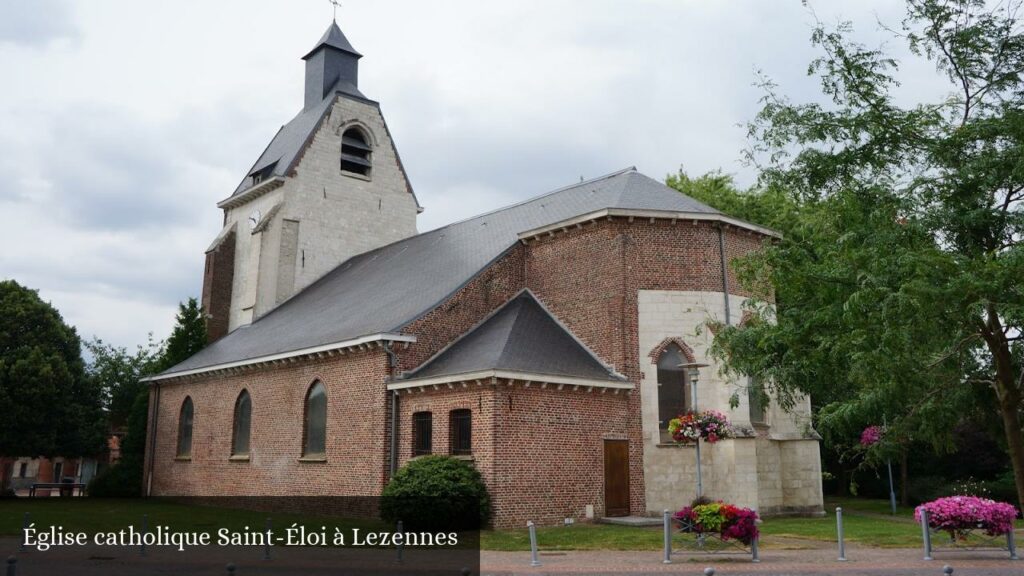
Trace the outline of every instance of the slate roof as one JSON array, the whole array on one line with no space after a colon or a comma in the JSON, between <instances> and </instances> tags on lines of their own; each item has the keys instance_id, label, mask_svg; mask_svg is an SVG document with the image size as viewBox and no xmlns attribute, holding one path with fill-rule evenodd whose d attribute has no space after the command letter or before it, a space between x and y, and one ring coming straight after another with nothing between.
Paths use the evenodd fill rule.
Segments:
<instances>
[{"instance_id":1,"label":"slate roof","mask_svg":"<svg viewBox=\"0 0 1024 576\"><path fill-rule=\"evenodd\" d=\"M303 59L307 58L324 46L335 48L361 58L363 55L356 51L340 29L335 21L330 25L316 45Z\"/></svg>"},{"instance_id":2,"label":"slate roof","mask_svg":"<svg viewBox=\"0 0 1024 576\"><path fill-rule=\"evenodd\" d=\"M519 233L608 208L719 214L716 210L676 191L632 168L569 186L523 202L408 238L351 258L248 326L238 328L183 362L166 371L164 375L294 351L384 333L395 333L437 306L517 243Z\"/></svg>"},{"instance_id":3,"label":"slate roof","mask_svg":"<svg viewBox=\"0 0 1024 576\"><path fill-rule=\"evenodd\" d=\"M530 291L524 290L477 326L415 371L404 375L403 380L414 380L458 375L491 370L498 370L557 376L566 376L602 380L625 381L603 364L542 306Z\"/></svg>"},{"instance_id":4,"label":"slate roof","mask_svg":"<svg viewBox=\"0 0 1024 576\"><path fill-rule=\"evenodd\" d=\"M290 121L281 127L270 143L233 192L232 197L239 195L253 185L252 175L274 165L271 171L263 176L264 181L270 177L287 175L300 154L317 129L335 101L335 94L339 92L351 96L366 99L353 84L340 79L328 96L317 105L302 111Z\"/></svg>"}]
</instances>

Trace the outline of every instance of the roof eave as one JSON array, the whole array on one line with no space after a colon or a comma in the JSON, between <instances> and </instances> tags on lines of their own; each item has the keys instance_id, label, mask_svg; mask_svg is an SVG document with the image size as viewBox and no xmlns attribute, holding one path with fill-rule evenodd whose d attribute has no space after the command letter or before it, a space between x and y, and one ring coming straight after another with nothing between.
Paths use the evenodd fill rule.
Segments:
<instances>
[{"instance_id":1,"label":"roof eave","mask_svg":"<svg viewBox=\"0 0 1024 576\"><path fill-rule=\"evenodd\" d=\"M223 209L236 207L268 193L284 185L286 178L282 176L275 176L251 187L239 193L217 203L217 207Z\"/></svg>"},{"instance_id":2,"label":"roof eave","mask_svg":"<svg viewBox=\"0 0 1024 576\"><path fill-rule=\"evenodd\" d=\"M730 225L770 237L781 238L782 234L777 231L719 213L692 212L643 209L607 208L577 216L544 226L519 233L518 237L520 241L525 242L547 235L553 235L557 232L565 231L570 228L606 218L623 217L649 219L659 219L675 221L709 221Z\"/></svg>"},{"instance_id":3,"label":"roof eave","mask_svg":"<svg viewBox=\"0 0 1024 576\"><path fill-rule=\"evenodd\" d=\"M144 382L154 382L218 372L227 372L246 367L295 359L305 356L328 354L342 349L367 346L377 342L400 342L413 343L418 340L414 335L387 333L380 333L328 344L253 358L192 369L159 374L141 379Z\"/></svg>"},{"instance_id":4,"label":"roof eave","mask_svg":"<svg viewBox=\"0 0 1024 576\"><path fill-rule=\"evenodd\" d=\"M388 383L386 388L390 391L403 390L424 387L469 382L481 382L498 380L519 381L525 383L542 383L551 385L609 389L618 390L632 390L636 387L632 382L605 380L561 375L543 374L511 370L491 369L457 374L406 380L395 380Z\"/></svg>"}]
</instances>

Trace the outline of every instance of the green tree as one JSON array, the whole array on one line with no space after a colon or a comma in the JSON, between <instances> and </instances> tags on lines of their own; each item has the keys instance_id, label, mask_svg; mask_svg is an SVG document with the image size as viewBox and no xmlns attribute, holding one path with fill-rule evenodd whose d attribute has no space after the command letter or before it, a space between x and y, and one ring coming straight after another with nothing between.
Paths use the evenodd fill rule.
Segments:
<instances>
[{"instance_id":1,"label":"green tree","mask_svg":"<svg viewBox=\"0 0 1024 576\"><path fill-rule=\"evenodd\" d=\"M0 415L0 454L32 456L80 456L94 454L102 448L104 430L99 389L85 376L80 341L75 329L65 323L57 310L40 298L37 292L24 287L12 280L0 281Z\"/></svg>"},{"instance_id":2,"label":"green tree","mask_svg":"<svg viewBox=\"0 0 1024 576\"><path fill-rule=\"evenodd\" d=\"M207 343L207 335L204 316L201 308L196 298L191 297L185 303L180 303L175 326L167 342L161 365L162 370L169 368L187 359L205 347Z\"/></svg>"},{"instance_id":3,"label":"green tree","mask_svg":"<svg viewBox=\"0 0 1024 576\"><path fill-rule=\"evenodd\" d=\"M138 346L135 351L130 353L126 348L109 345L96 337L85 344L93 358L86 371L97 386L102 390L110 428L117 429L126 425L133 405L137 396L146 392L146 387L140 379L157 372L163 361L165 353L163 343L154 341L151 336L146 346Z\"/></svg>"},{"instance_id":4,"label":"green tree","mask_svg":"<svg viewBox=\"0 0 1024 576\"><path fill-rule=\"evenodd\" d=\"M206 333L201 310L195 297L180 303L175 325L166 343L150 341L146 347L139 346L134 354L129 354L126 349L113 347L96 340L91 344L95 360L92 369L99 379L105 383L104 389L108 391L108 406L112 424L126 428L121 444L121 461L96 478L89 491L94 495L113 496L139 496L142 492L149 409L149 388L141 379L160 372L184 360L206 345Z\"/></svg>"},{"instance_id":5,"label":"green tree","mask_svg":"<svg viewBox=\"0 0 1024 576\"><path fill-rule=\"evenodd\" d=\"M1024 273L1024 214L1020 208L1024 193L1024 41L1017 18L1020 0L989 7L981 0L908 0L906 18L897 34L919 58L927 58L950 84L952 94L936 102L901 107L892 93L899 84L899 63L884 52L853 42L848 24L831 31L819 25L811 39L824 53L810 65L830 103L793 104L767 82L763 109L750 127L752 161L761 162L761 187L787 191L801 205L799 219L783 240L741 266L745 283L776 288L780 304L776 313L766 300L752 306L762 321L718 332L714 348L736 371L764 372L782 399L801 393L820 393L834 382L852 387L854 399L822 409L822 420L836 430L888 412L895 433L930 438L938 445L948 444L951 425L971 407L985 408L977 393L987 392L1002 427L1020 502L1024 505L1024 434L1022 430L1024 297L1019 285Z\"/></svg>"}]
</instances>

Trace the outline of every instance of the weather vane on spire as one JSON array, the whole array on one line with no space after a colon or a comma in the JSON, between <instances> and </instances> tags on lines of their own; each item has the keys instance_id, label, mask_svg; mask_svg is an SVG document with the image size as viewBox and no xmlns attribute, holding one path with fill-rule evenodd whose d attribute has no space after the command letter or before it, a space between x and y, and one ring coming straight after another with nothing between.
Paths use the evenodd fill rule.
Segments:
<instances>
[{"instance_id":1,"label":"weather vane on spire","mask_svg":"<svg viewBox=\"0 0 1024 576\"><path fill-rule=\"evenodd\" d=\"M333 6L333 18L336 22L337 11L338 7L342 6L340 0L329 0L329 1Z\"/></svg>"}]
</instances>

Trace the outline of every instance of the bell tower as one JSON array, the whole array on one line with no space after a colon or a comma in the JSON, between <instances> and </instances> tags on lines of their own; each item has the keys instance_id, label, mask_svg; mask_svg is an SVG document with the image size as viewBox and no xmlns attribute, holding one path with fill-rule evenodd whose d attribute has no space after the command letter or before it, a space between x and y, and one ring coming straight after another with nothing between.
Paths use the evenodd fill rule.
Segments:
<instances>
[{"instance_id":1,"label":"bell tower","mask_svg":"<svg viewBox=\"0 0 1024 576\"><path fill-rule=\"evenodd\" d=\"M302 111L279 130L233 193L216 205L224 211L224 226L207 250L202 299L211 341L261 318L296 293L355 256L416 234L416 216L421 210L377 101L367 98L358 87L358 68L361 57L334 21L306 56Z\"/></svg>"}]
</instances>

